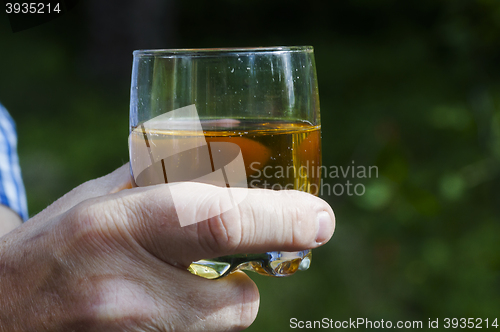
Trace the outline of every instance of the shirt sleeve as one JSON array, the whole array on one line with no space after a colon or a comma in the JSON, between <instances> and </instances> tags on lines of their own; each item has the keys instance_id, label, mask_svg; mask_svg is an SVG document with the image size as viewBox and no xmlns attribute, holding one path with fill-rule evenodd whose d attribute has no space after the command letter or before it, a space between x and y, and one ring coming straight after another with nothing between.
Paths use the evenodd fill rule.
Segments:
<instances>
[{"instance_id":1,"label":"shirt sleeve","mask_svg":"<svg viewBox=\"0 0 500 332\"><path fill-rule=\"evenodd\" d=\"M22 179L17 152L17 136L15 123L5 108L0 103L0 203L8 207L17 213L25 222L28 218L27 201L24 185Z\"/></svg>"}]
</instances>

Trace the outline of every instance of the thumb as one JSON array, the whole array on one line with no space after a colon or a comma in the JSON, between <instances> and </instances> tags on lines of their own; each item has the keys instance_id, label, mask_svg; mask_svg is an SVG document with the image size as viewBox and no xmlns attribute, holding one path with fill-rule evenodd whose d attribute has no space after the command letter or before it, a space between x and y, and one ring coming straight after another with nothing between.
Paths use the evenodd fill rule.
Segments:
<instances>
[{"instance_id":1,"label":"thumb","mask_svg":"<svg viewBox=\"0 0 500 332\"><path fill-rule=\"evenodd\" d=\"M110 199L118 200L121 208L108 215L113 218L115 224L127 227L132 237L151 253L162 260L175 266L187 266L193 261L234 254L259 253L270 251L298 251L317 247L327 242L334 232L335 220L332 209L325 201L310 194L292 190L276 191L260 189L233 188L229 189L200 183L188 182L177 184L183 190L176 190L179 200L185 202L180 210L173 203L168 184L123 191ZM183 227L179 223L177 215L184 213L191 215L207 215L206 211L221 211L221 213L211 213L214 217ZM248 191L248 195L238 206L231 209L224 208L232 204L224 193L227 189L238 195L240 191Z\"/></svg>"}]
</instances>

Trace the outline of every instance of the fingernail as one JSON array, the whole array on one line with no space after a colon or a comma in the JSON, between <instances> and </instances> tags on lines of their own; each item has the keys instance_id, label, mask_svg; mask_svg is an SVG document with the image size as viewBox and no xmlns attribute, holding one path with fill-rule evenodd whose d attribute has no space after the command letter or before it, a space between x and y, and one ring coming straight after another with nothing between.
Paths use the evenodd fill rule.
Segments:
<instances>
[{"instance_id":1,"label":"fingernail","mask_svg":"<svg viewBox=\"0 0 500 332\"><path fill-rule=\"evenodd\" d=\"M328 212L324 211L323 211L318 214L317 219L317 233L315 241L320 244L328 240L330 236L330 231L332 220Z\"/></svg>"}]
</instances>

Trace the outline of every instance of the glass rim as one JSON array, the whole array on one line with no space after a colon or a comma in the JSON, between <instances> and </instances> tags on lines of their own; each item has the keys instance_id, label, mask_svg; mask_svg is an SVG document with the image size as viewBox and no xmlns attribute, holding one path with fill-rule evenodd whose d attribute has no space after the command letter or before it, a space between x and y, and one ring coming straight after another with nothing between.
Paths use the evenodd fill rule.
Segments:
<instances>
[{"instance_id":1,"label":"glass rim","mask_svg":"<svg viewBox=\"0 0 500 332\"><path fill-rule=\"evenodd\" d=\"M254 54L277 53L296 53L294 52L312 53L314 50L313 46L306 45L308 46L283 46L261 47L234 47L212 48L198 48L176 49L151 49L137 50L133 51L133 57L163 57L186 56L201 57L206 56L225 55L223 56Z\"/></svg>"}]
</instances>

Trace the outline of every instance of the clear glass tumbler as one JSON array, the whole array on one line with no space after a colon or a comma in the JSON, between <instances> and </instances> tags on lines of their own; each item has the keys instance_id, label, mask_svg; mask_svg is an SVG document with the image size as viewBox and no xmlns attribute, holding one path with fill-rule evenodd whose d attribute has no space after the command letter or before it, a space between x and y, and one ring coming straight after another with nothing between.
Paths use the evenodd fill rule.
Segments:
<instances>
[{"instance_id":1,"label":"clear glass tumbler","mask_svg":"<svg viewBox=\"0 0 500 332\"><path fill-rule=\"evenodd\" d=\"M244 163L245 179L238 184L250 188L265 188L273 190L295 189L318 195L321 176L321 144L319 98L313 48L309 46L288 47L156 50L140 50L134 52L131 89L129 145L132 175L136 186L143 186L194 179L214 170L214 161L208 169L202 164L203 158L199 143L201 138L211 150L210 159L217 143L233 143L239 147ZM311 250L297 252L270 252L259 254L244 254L213 258L193 262L189 268L192 273L211 279L222 277L237 269L251 270L261 274L273 276L287 276L309 267L311 260ZM195 109L202 131L194 131L193 118L171 112L178 110ZM170 150L184 146L194 148L180 157L171 156ZM171 176L176 169L183 169L182 175Z\"/></svg>"}]
</instances>

